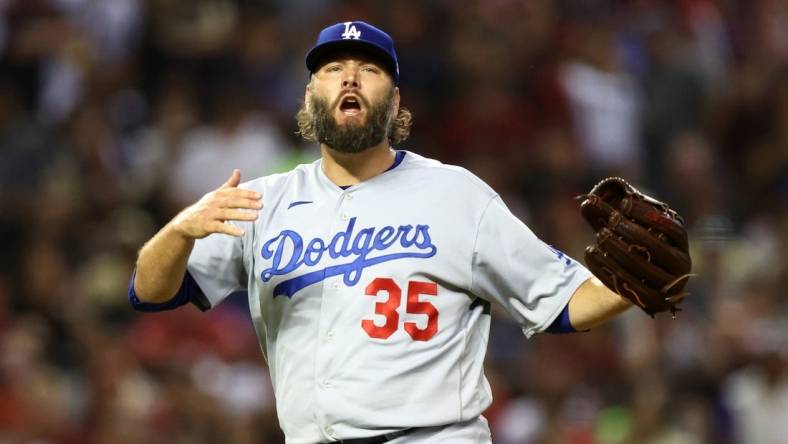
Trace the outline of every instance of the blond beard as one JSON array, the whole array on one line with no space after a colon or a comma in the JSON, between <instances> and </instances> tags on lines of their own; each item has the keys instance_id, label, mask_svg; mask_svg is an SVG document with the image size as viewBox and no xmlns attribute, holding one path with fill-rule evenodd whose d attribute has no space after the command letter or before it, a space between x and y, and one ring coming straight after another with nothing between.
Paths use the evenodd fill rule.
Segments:
<instances>
[{"instance_id":1,"label":"blond beard","mask_svg":"<svg viewBox=\"0 0 788 444\"><path fill-rule=\"evenodd\" d=\"M307 107L306 112L314 132L314 136L317 141L335 150L346 153L358 153L377 145L388 138L393 120L393 111L394 89L392 88L388 95L372 105L363 97L359 98L369 112L365 121L360 123L350 122L341 125L336 121L332 111L338 106L340 98L329 105L326 99L318 96L312 91L309 101L311 105Z\"/></svg>"}]
</instances>

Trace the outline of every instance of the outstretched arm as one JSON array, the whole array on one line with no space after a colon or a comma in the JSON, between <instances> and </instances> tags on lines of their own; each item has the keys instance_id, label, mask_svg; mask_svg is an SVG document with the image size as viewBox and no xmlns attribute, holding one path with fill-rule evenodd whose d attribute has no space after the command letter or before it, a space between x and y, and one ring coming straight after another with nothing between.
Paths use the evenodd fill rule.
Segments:
<instances>
[{"instance_id":1,"label":"outstretched arm","mask_svg":"<svg viewBox=\"0 0 788 444\"><path fill-rule=\"evenodd\" d=\"M602 324L632 306L631 302L609 289L596 277L591 277L580 285L574 293L569 302L568 306L571 325L578 331L588 330Z\"/></svg>"},{"instance_id":2,"label":"outstretched arm","mask_svg":"<svg viewBox=\"0 0 788 444\"><path fill-rule=\"evenodd\" d=\"M160 303L168 301L178 292L185 274L188 260L196 239L203 238L213 233L223 233L235 236L243 236L243 230L226 222L230 220L251 221L257 219L257 211L262 207L260 194L251 190L237 188L240 181L240 170L234 170L230 178L219 188L205 195L196 203L185 209L174 218L143 246L138 257L134 279L134 290L141 303Z\"/></svg>"}]
</instances>

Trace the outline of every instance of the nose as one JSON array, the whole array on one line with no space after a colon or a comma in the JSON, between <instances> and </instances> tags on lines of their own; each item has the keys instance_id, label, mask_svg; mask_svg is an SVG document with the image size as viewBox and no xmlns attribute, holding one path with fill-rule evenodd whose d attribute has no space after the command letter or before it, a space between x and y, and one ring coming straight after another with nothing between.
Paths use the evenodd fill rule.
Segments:
<instances>
[{"instance_id":1,"label":"nose","mask_svg":"<svg viewBox=\"0 0 788 444\"><path fill-rule=\"evenodd\" d=\"M344 72L344 76L342 82L342 87L345 89L355 89L359 88L359 83L358 74L356 69L346 69Z\"/></svg>"}]
</instances>

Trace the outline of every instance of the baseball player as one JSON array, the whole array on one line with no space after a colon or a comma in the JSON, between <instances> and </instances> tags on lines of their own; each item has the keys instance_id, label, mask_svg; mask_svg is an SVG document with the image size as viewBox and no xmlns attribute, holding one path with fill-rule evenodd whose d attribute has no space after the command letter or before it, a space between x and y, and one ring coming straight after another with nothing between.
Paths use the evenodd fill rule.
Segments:
<instances>
[{"instance_id":1,"label":"baseball player","mask_svg":"<svg viewBox=\"0 0 788 444\"><path fill-rule=\"evenodd\" d=\"M144 311L172 309L189 302L206 311L234 292L247 291L252 320L273 381L280 424L288 443L491 443L490 431L482 413L491 404L491 391L482 369L490 325L490 303L500 304L521 326L526 337L545 331L565 332L590 329L631 306L630 301L608 289L583 266L540 240L512 214L495 191L467 170L391 147L407 138L411 116L400 104L398 59L390 36L365 22L353 21L325 27L305 59L310 75L298 120L301 135L320 144L322 158L289 171L241 183L239 170L234 170L226 182L177 215L141 249L128 293L134 307Z\"/></svg>"}]
</instances>

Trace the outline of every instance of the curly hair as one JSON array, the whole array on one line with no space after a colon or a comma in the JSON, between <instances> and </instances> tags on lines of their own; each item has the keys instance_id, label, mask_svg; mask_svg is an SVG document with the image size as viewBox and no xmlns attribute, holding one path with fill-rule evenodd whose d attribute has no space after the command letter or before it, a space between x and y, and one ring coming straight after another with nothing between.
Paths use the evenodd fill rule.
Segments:
<instances>
[{"instance_id":1,"label":"curly hair","mask_svg":"<svg viewBox=\"0 0 788 444\"><path fill-rule=\"evenodd\" d=\"M388 129L388 140L393 146L402 143L409 137L412 124L412 114L406 107L400 107L396 117L392 119ZM304 102L296 114L298 127L297 134L307 141L317 142L314 125L313 112Z\"/></svg>"},{"instance_id":2,"label":"curly hair","mask_svg":"<svg viewBox=\"0 0 788 444\"><path fill-rule=\"evenodd\" d=\"M389 130L389 140L392 145L397 145L406 140L410 134L412 123L412 113L406 107L400 107L396 116L392 121Z\"/></svg>"}]
</instances>

